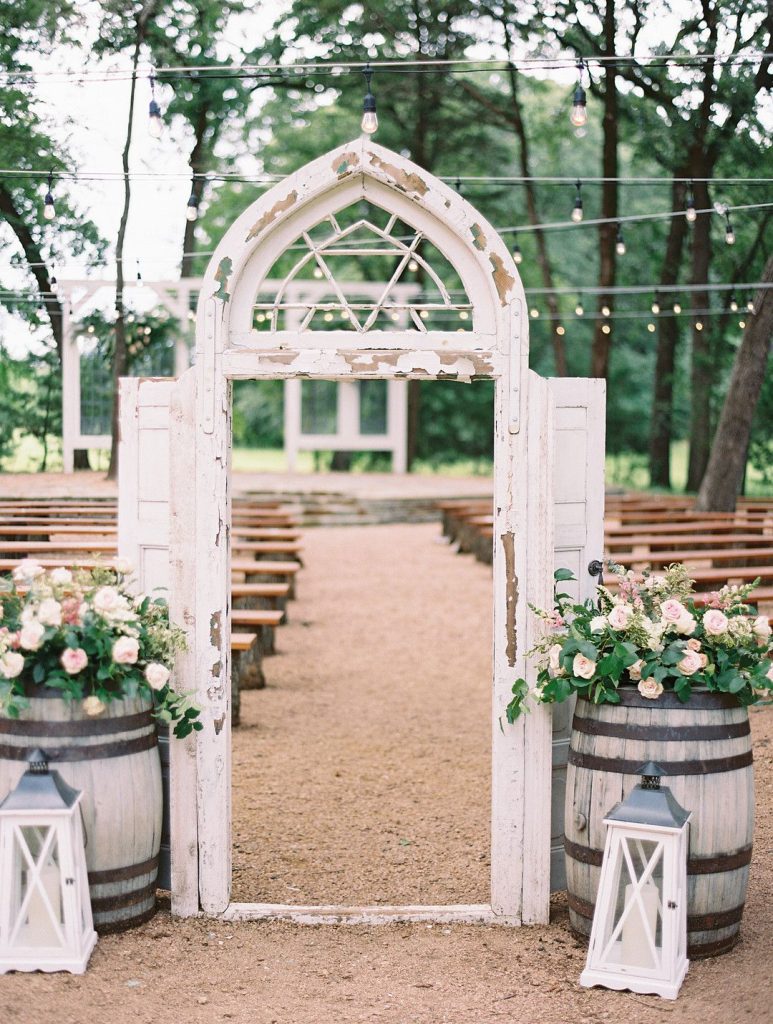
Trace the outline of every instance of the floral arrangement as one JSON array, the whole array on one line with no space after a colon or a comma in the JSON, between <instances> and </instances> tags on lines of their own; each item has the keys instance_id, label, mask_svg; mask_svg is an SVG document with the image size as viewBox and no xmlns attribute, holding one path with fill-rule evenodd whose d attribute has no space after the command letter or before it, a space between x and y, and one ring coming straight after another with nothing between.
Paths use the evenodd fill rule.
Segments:
<instances>
[{"instance_id":1,"label":"floral arrangement","mask_svg":"<svg viewBox=\"0 0 773 1024\"><path fill-rule=\"evenodd\" d=\"M527 655L538 659L537 683L533 692L523 678L516 680L506 714L511 724L527 709L530 699L540 703L561 702L575 692L597 703L620 703L619 686L635 684L643 697L655 701L667 689L687 703L694 687L733 694L743 706L773 694L773 673L771 629L766 616L753 616L746 600L759 581L741 586L726 586L711 595L704 607L695 605L692 582L684 565L672 564L661 576L646 571L638 575L610 562L609 569L619 577L616 594L603 586L597 587L597 604L589 599L578 605L567 594L557 593L553 612L531 607L544 623L544 634ZM557 582L575 579L569 570L561 569L554 574Z\"/></svg>"},{"instance_id":2,"label":"floral arrangement","mask_svg":"<svg viewBox=\"0 0 773 1024\"><path fill-rule=\"evenodd\" d=\"M132 568L123 560L89 570L58 568L48 571L29 558L18 565L11 580L0 577L0 714L17 719L25 704L28 686L44 686L59 690L64 698L81 701L84 714L95 717L103 713L109 700L153 696L155 717L172 726L175 736L182 737L203 727L197 719L201 710L186 695L174 691L168 683L176 652L186 649L183 631L171 623L165 599L143 595L134 598L127 590L127 577Z\"/></svg>"}]
</instances>

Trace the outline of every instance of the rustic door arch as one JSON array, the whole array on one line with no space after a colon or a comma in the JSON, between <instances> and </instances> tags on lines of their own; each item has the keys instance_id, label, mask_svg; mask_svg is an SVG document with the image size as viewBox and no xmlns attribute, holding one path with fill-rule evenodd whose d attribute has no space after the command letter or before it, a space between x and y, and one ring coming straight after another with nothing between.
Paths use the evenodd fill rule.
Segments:
<instances>
[{"instance_id":1,"label":"rustic door arch","mask_svg":"<svg viewBox=\"0 0 773 1024\"><path fill-rule=\"evenodd\" d=\"M171 402L170 588L173 611L188 627L190 649L177 666L178 686L196 691L203 708L204 732L172 748L172 880L174 913L326 920L374 921L403 919L547 922L550 885L552 735L550 710L541 708L511 726L499 724L514 678L533 674L524 657L538 627L526 604L550 602L554 561L553 429L556 400L547 381L528 371L528 323L522 286L510 254L494 229L457 193L408 160L363 138L332 151L276 185L239 217L219 244L202 283L197 317L195 365L174 386ZM229 588L229 525L230 391L233 378L300 378L330 379L489 378L495 379L494 608L493 658L491 900L487 905L442 907L300 908L231 903ZM282 284L256 320L256 294L279 264L286 267L285 282L312 265L330 282L329 300L289 317ZM362 258L382 250L393 270L383 294L367 304L343 292L333 266L339 257ZM425 263L425 278L434 284L433 299L407 306L396 325L390 292L411 260ZM588 520L584 504L591 476L589 456L560 518ZM427 254L447 261L459 284L458 294L447 289ZM598 537L586 530L570 542L578 560ZM364 201L369 210L344 222L342 212ZM570 417L569 428L585 437L588 425Z\"/></svg>"}]
</instances>

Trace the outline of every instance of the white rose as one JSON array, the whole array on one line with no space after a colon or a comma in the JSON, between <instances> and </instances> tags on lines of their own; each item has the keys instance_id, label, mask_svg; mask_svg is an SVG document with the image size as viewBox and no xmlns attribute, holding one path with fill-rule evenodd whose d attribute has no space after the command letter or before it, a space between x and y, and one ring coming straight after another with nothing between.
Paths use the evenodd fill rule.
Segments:
<instances>
[{"instance_id":1,"label":"white rose","mask_svg":"<svg viewBox=\"0 0 773 1024\"><path fill-rule=\"evenodd\" d=\"M648 699L657 699L663 692L663 684L652 678L647 678L638 683L638 690L642 696Z\"/></svg>"},{"instance_id":2,"label":"white rose","mask_svg":"<svg viewBox=\"0 0 773 1024\"><path fill-rule=\"evenodd\" d=\"M92 695L85 698L82 702L82 708L85 714L90 717L96 717L102 714L105 709L105 705L96 695Z\"/></svg>"},{"instance_id":3,"label":"white rose","mask_svg":"<svg viewBox=\"0 0 773 1024\"><path fill-rule=\"evenodd\" d=\"M771 629L767 617L763 615L758 615L753 622L753 632L760 642L764 644L768 641L771 635ZM0 618L2 613L0 611Z\"/></svg>"},{"instance_id":4,"label":"white rose","mask_svg":"<svg viewBox=\"0 0 773 1024\"><path fill-rule=\"evenodd\" d=\"M592 678L596 669L596 662L586 657L580 653L574 656L572 668L575 676L588 680Z\"/></svg>"},{"instance_id":5,"label":"white rose","mask_svg":"<svg viewBox=\"0 0 773 1024\"><path fill-rule=\"evenodd\" d=\"M590 628L591 632L599 632L604 630L607 625L607 621L606 617L602 615L599 615L592 618L590 624Z\"/></svg>"},{"instance_id":6,"label":"white rose","mask_svg":"<svg viewBox=\"0 0 773 1024\"><path fill-rule=\"evenodd\" d=\"M35 652L40 647L45 631L45 627L39 622L34 620L22 626L19 636L19 642L21 647Z\"/></svg>"},{"instance_id":7,"label":"white rose","mask_svg":"<svg viewBox=\"0 0 773 1024\"><path fill-rule=\"evenodd\" d=\"M118 664L135 664L139 655L139 647L137 639L124 636L118 639L114 644L112 650L112 660Z\"/></svg>"},{"instance_id":8,"label":"white rose","mask_svg":"<svg viewBox=\"0 0 773 1024\"><path fill-rule=\"evenodd\" d=\"M683 615L676 621L675 626L677 632L683 635L688 635L694 631L697 625L695 618L690 613L685 610L685 614Z\"/></svg>"},{"instance_id":9,"label":"white rose","mask_svg":"<svg viewBox=\"0 0 773 1024\"><path fill-rule=\"evenodd\" d=\"M51 581L56 585L63 586L72 583L73 579L72 573L67 569L63 567L57 567L51 571L50 576Z\"/></svg>"},{"instance_id":10,"label":"white rose","mask_svg":"<svg viewBox=\"0 0 773 1024\"><path fill-rule=\"evenodd\" d=\"M626 603L616 604L607 616L607 620L610 626L615 630L622 630L627 627L633 614L633 610L632 606Z\"/></svg>"},{"instance_id":11,"label":"white rose","mask_svg":"<svg viewBox=\"0 0 773 1024\"><path fill-rule=\"evenodd\" d=\"M728 630L728 619L723 612L717 609L710 609L703 615L703 627L705 632L712 636L721 636Z\"/></svg>"},{"instance_id":12,"label":"white rose","mask_svg":"<svg viewBox=\"0 0 773 1024\"><path fill-rule=\"evenodd\" d=\"M37 618L43 625L53 627L59 627L62 622L62 609L60 603L53 598L47 598L39 605Z\"/></svg>"},{"instance_id":13,"label":"white rose","mask_svg":"<svg viewBox=\"0 0 773 1024\"><path fill-rule=\"evenodd\" d=\"M113 587L109 586L105 586L98 589L94 595L93 600L93 604L94 610L104 617L109 617L120 607L122 599L120 593Z\"/></svg>"},{"instance_id":14,"label":"white rose","mask_svg":"<svg viewBox=\"0 0 773 1024\"><path fill-rule=\"evenodd\" d=\"M146 679L151 688L157 691L163 689L167 682L170 676L170 671L163 664L157 663L149 663L146 667L144 673Z\"/></svg>"},{"instance_id":15,"label":"white rose","mask_svg":"<svg viewBox=\"0 0 773 1024\"><path fill-rule=\"evenodd\" d=\"M133 571L133 563L127 558L120 556L114 559L113 564L115 569L119 574L126 575Z\"/></svg>"},{"instance_id":16,"label":"white rose","mask_svg":"<svg viewBox=\"0 0 773 1024\"><path fill-rule=\"evenodd\" d=\"M7 651L0 659L0 674L6 679L12 679L17 677L23 669L24 665L24 657L17 652L11 651Z\"/></svg>"},{"instance_id":17,"label":"white rose","mask_svg":"<svg viewBox=\"0 0 773 1024\"><path fill-rule=\"evenodd\" d=\"M29 583L44 574L45 570L38 562L31 558L28 558L21 561L14 570L13 574L13 578L16 582Z\"/></svg>"}]
</instances>

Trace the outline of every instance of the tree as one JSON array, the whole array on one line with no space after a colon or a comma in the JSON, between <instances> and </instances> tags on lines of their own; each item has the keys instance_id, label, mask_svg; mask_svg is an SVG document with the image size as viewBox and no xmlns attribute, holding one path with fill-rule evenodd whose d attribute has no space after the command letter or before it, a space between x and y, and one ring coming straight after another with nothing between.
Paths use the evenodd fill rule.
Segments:
<instances>
[{"instance_id":1,"label":"tree","mask_svg":"<svg viewBox=\"0 0 773 1024\"><path fill-rule=\"evenodd\" d=\"M758 290L754 302L755 312L749 318L733 367L732 375L706 469L696 501L696 509L703 511L734 511L743 484L754 413L763 384L773 333L773 255L767 261L761 282L770 287Z\"/></svg>"}]
</instances>

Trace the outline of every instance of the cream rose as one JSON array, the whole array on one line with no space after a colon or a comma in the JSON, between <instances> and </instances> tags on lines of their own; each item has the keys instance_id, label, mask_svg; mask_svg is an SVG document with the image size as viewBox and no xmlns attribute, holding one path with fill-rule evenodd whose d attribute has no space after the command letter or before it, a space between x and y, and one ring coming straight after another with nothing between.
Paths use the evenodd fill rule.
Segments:
<instances>
[{"instance_id":1,"label":"cream rose","mask_svg":"<svg viewBox=\"0 0 773 1024\"><path fill-rule=\"evenodd\" d=\"M0 674L6 679L12 679L17 677L23 669L24 665L24 657L19 653L12 651L6 651L0 658Z\"/></svg>"},{"instance_id":2,"label":"cream rose","mask_svg":"<svg viewBox=\"0 0 773 1024\"><path fill-rule=\"evenodd\" d=\"M727 616L721 611L717 609L710 609L703 615L703 626L706 633L711 636L720 636L726 633L729 624Z\"/></svg>"},{"instance_id":3,"label":"cream rose","mask_svg":"<svg viewBox=\"0 0 773 1024\"><path fill-rule=\"evenodd\" d=\"M638 690L642 696L648 699L657 699L663 692L663 684L652 678L642 679L638 684Z\"/></svg>"},{"instance_id":4,"label":"cream rose","mask_svg":"<svg viewBox=\"0 0 773 1024\"><path fill-rule=\"evenodd\" d=\"M88 663L88 658L86 652L80 648L73 649L68 647L61 655L60 662L62 666L68 674L75 675L84 669Z\"/></svg>"},{"instance_id":5,"label":"cream rose","mask_svg":"<svg viewBox=\"0 0 773 1024\"><path fill-rule=\"evenodd\" d=\"M51 571L50 576L51 582L59 586L69 585L73 580L72 573L67 569L63 567L57 567Z\"/></svg>"},{"instance_id":6,"label":"cream rose","mask_svg":"<svg viewBox=\"0 0 773 1024\"><path fill-rule=\"evenodd\" d=\"M118 664L135 664L139 655L139 646L138 642L135 638L127 637L120 637L114 644L112 650L112 657L114 662Z\"/></svg>"},{"instance_id":7,"label":"cream rose","mask_svg":"<svg viewBox=\"0 0 773 1024\"><path fill-rule=\"evenodd\" d=\"M686 610L684 614L674 624L677 632L683 635L691 634L695 629L697 625L696 619Z\"/></svg>"},{"instance_id":8,"label":"cream rose","mask_svg":"<svg viewBox=\"0 0 773 1024\"><path fill-rule=\"evenodd\" d=\"M601 632L607 627L607 621L606 617L602 615L599 615L592 618L590 622L590 626L591 632Z\"/></svg>"},{"instance_id":9,"label":"cream rose","mask_svg":"<svg viewBox=\"0 0 773 1024\"><path fill-rule=\"evenodd\" d=\"M92 717L96 717L102 714L105 709L105 705L96 695L92 695L85 698L82 702L82 709L87 716Z\"/></svg>"},{"instance_id":10,"label":"cream rose","mask_svg":"<svg viewBox=\"0 0 773 1024\"><path fill-rule=\"evenodd\" d=\"M28 650L35 651L39 649L45 632L45 627L39 622L35 620L23 625L19 635L19 642L21 647Z\"/></svg>"},{"instance_id":11,"label":"cream rose","mask_svg":"<svg viewBox=\"0 0 773 1024\"><path fill-rule=\"evenodd\" d=\"M683 658L678 662L676 666L683 675L691 675L698 671L704 667L703 660L703 656L699 653L691 650L687 650Z\"/></svg>"},{"instance_id":12,"label":"cream rose","mask_svg":"<svg viewBox=\"0 0 773 1024\"><path fill-rule=\"evenodd\" d=\"M59 602L52 598L48 598L42 601L38 609L37 618L43 625L53 627L59 627L62 622L62 608Z\"/></svg>"},{"instance_id":13,"label":"cream rose","mask_svg":"<svg viewBox=\"0 0 773 1024\"><path fill-rule=\"evenodd\" d=\"M45 573L45 569L37 562L33 558L28 558L21 561L13 571L13 579L17 582L28 583L33 581Z\"/></svg>"},{"instance_id":14,"label":"cream rose","mask_svg":"<svg viewBox=\"0 0 773 1024\"><path fill-rule=\"evenodd\" d=\"M104 617L110 617L116 612L121 609L124 603L123 598L114 587L105 586L98 589L94 595L93 600L93 604L94 610Z\"/></svg>"},{"instance_id":15,"label":"cream rose","mask_svg":"<svg viewBox=\"0 0 773 1024\"><path fill-rule=\"evenodd\" d=\"M607 616L607 621L612 628L616 630L621 630L627 628L633 613L633 608L628 603L623 603L614 606Z\"/></svg>"},{"instance_id":16,"label":"cream rose","mask_svg":"<svg viewBox=\"0 0 773 1024\"><path fill-rule=\"evenodd\" d=\"M119 574L126 575L133 571L133 564L128 558L122 557L118 557L113 560L113 565L115 569Z\"/></svg>"},{"instance_id":17,"label":"cream rose","mask_svg":"<svg viewBox=\"0 0 773 1024\"><path fill-rule=\"evenodd\" d=\"M554 677L563 672L560 663L560 655L562 651L562 648L560 644L553 644L548 652L549 658L548 667L550 675Z\"/></svg>"},{"instance_id":18,"label":"cream rose","mask_svg":"<svg viewBox=\"0 0 773 1024\"><path fill-rule=\"evenodd\" d=\"M146 679L151 688L158 691L164 688L168 681L170 674L169 669L162 664L158 663L149 663L146 667L144 673Z\"/></svg>"},{"instance_id":19,"label":"cream rose","mask_svg":"<svg viewBox=\"0 0 773 1024\"><path fill-rule=\"evenodd\" d=\"M701 650L701 642L696 638L692 638L688 640L686 645L688 649L697 652Z\"/></svg>"},{"instance_id":20,"label":"cream rose","mask_svg":"<svg viewBox=\"0 0 773 1024\"><path fill-rule=\"evenodd\" d=\"M631 679L637 681L641 679L641 671L644 666L644 661L641 658L628 667L627 671Z\"/></svg>"},{"instance_id":21,"label":"cream rose","mask_svg":"<svg viewBox=\"0 0 773 1024\"><path fill-rule=\"evenodd\" d=\"M578 677L588 680L592 678L596 669L596 662L586 657L579 652L574 658L572 668L573 674Z\"/></svg>"}]
</instances>

